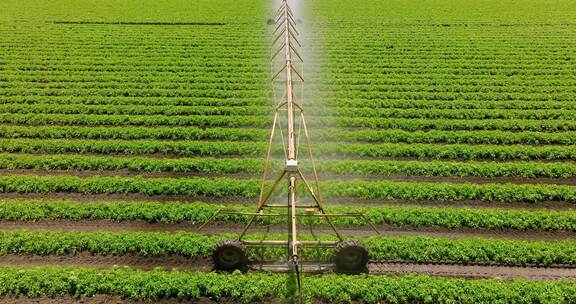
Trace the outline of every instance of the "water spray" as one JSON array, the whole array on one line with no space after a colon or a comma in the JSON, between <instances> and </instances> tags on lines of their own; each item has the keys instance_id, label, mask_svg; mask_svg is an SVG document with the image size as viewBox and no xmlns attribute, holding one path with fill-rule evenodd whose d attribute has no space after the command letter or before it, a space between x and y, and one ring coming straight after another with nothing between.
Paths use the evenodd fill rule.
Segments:
<instances>
[{"instance_id":1,"label":"water spray","mask_svg":"<svg viewBox=\"0 0 576 304\"><path fill-rule=\"evenodd\" d=\"M250 264L245 247L252 246L266 247L279 246L287 248L287 263L283 267L267 268L272 271L286 271L296 274L300 286L302 273L309 269L302 263L300 247L334 247L332 269L338 272L355 273L366 271L369 255L367 248L358 240L345 240L334 224L332 219L336 217L361 217L377 234L378 232L362 213L351 213L331 214L326 212L315 161L312 150L312 145L305 119L302 94L303 90L304 79L301 67L304 62L300 51L302 47L298 39L299 34L295 16L287 1L283 0L274 17L267 23L274 26L271 58L272 74L272 85L275 93L276 105L267 152L266 161L261 183L257 207L254 213L221 210L214 214L203 226L223 214L249 215L250 218L238 238L220 241L214 248L213 257L215 268L223 271L246 270ZM258 217L287 216L288 228L288 240L246 240L245 236ZM298 222L299 217L317 217L322 219L331 229L337 240L332 241L320 240L303 240L299 239ZM273 142L277 135L280 137L284 154L284 167L277 174L271 186L267 187L271 175L272 151ZM282 204L271 203L273 193L277 190L283 181L286 182L287 200ZM304 147L310 170L311 177L307 177L302 170L298 155L302 145ZM312 199L310 203L302 203L297 187L305 188L305 195ZM285 213L269 212L272 210L285 210ZM265 266L258 269L266 270Z\"/></svg>"}]
</instances>

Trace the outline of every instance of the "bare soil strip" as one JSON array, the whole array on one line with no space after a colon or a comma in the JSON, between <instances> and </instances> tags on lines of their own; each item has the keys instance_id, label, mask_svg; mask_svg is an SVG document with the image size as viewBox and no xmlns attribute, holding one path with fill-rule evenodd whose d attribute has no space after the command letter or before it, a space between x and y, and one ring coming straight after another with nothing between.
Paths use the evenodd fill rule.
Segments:
<instances>
[{"instance_id":1,"label":"bare soil strip","mask_svg":"<svg viewBox=\"0 0 576 304\"><path fill-rule=\"evenodd\" d=\"M73 255L56 256L12 255L3 256L0 260L0 266L17 267L29 267L53 265L71 267L107 268L116 266L137 268L146 270L150 270L159 267L169 270L179 270L208 272L212 270L212 261L208 258L189 258L178 256L146 257L136 255L108 256L92 255L86 252ZM397 275L410 273L457 277L510 279L519 278L534 280L576 279L576 269L559 267L522 267L487 265L468 265L443 263L435 264L421 264L398 262L383 262L375 261L369 263L369 273L377 275ZM261 268L277 272L284 272L282 267L274 269L265 265ZM329 264L327 268L323 266L319 272L326 273L333 271ZM260 267L256 264L252 266L252 271L259 271Z\"/></svg>"},{"instance_id":2,"label":"bare soil strip","mask_svg":"<svg viewBox=\"0 0 576 304\"><path fill-rule=\"evenodd\" d=\"M119 256L111 256L93 255L88 252L81 252L74 255L52 255L48 256L30 255L17 255L11 254L0 257L0 267L22 267L49 266L83 267L96 268L109 268L115 266L137 268L145 270L151 270L159 267L168 270L182 270L208 272L212 270L212 263L210 258L202 257L192 257L192 258L174 255L155 257L130 254Z\"/></svg>"},{"instance_id":3,"label":"bare soil strip","mask_svg":"<svg viewBox=\"0 0 576 304\"><path fill-rule=\"evenodd\" d=\"M109 220L81 220L77 221L67 220L40 220L32 222L12 221L0 221L0 230L13 230L17 229L36 230L69 231L83 231L87 232L102 231L120 232L125 231L185 231L210 235L225 233L240 233L244 227L244 223L217 222L199 230L200 223L185 222L172 224L158 223L152 223L142 220L124 221L120 222ZM387 225L377 225L377 229L382 236L420 236L454 238L483 238L529 240L563 240L576 239L576 232L554 231L526 231L504 230L486 230L466 228L452 229L437 227L398 227ZM351 227L342 227L338 230L345 236L351 237L368 236L373 236L377 234L366 225L360 225ZM286 228L284 224L266 225L254 225L248 233L286 233ZM300 234L333 234L331 228L326 225L319 225L313 226L312 232L309 226L301 225Z\"/></svg>"},{"instance_id":4,"label":"bare soil strip","mask_svg":"<svg viewBox=\"0 0 576 304\"><path fill-rule=\"evenodd\" d=\"M418 264L400 263L378 262L369 263L369 272L372 274L382 274L395 275L408 273L455 277L484 278L490 278L509 279L522 278L532 280L550 280L565 279L576 280L576 269L572 268L556 268L534 267L489 266L471 265L443 264Z\"/></svg>"}]
</instances>

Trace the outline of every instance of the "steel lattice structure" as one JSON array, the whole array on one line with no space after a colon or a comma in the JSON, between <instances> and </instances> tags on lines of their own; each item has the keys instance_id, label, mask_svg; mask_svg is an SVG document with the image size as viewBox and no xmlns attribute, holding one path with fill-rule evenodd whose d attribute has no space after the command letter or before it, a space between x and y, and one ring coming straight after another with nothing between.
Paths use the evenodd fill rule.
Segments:
<instances>
[{"instance_id":1,"label":"steel lattice structure","mask_svg":"<svg viewBox=\"0 0 576 304\"><path fill-rule=\"evenodd\" d=\"M203 226L221 214L250 215L249 220L236 240L224 240L216 246L213 256L216 267L223 271L241 268L248 264L244 246L286 246L288 253L288 270L297 273L300 282L301 265L299 248L304 246L325 247L335 247L335 265L340 264L355 273L365 267L368 259L367 249L358 241L345 241L332 221L332 217L350 216L361 217L377 232L374 226L360 213L330 214L326 212L308 130L305 118L303 104L303 91L304 79L302 70L303 62L301 51L302 46L298 38L300 34L297 29L297 20L287 0L282 0L280 6L270 24L274 25L271 57L272 85L276 102L272 128L267 148L266 162L261 182L257 207L254 213L241 212L222 210L213 215ZM288 240L244 240L245 235L257 218L268 216L288 216ZM334 241L324 241L320 240L308 241L299 239L298 224L298 217L320 217L328 224L338 240ZM275 175L271 171L275 141L280 137L283 153L283 168ZM286 181L287 199L285 204L272 203L272 198L283 181ZM301 149L305 150L306 160L310 167L307 171L312 177L307 177L302 170L298 155ZM310 202L304 203L300 200L305 196L311 198ZM269 212L273 209L284 209L284 213ZM271 184L269 178L274 178Z\"/></svg>"}]
</instances>

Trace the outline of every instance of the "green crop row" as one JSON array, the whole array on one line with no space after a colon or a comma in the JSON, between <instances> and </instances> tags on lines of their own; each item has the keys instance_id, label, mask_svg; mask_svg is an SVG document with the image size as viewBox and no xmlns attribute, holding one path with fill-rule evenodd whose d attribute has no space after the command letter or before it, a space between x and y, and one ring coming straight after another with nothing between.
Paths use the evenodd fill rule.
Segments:
<instances>
[{"instance_id":1,"label":"green crop row","mask_svg":"<svg viewBox=\"0 0 576 304\"><path fill-rule=\"evenodd\" d=\"M69 96L65 97L57 96L40 96L33 95L29 96L12 96L8 97L4 96L0 98L0 104L64 104L68 105L72 104L95 105L160 105L183 106L245 106L270 104L269 98L214 98L204 97L198 98L190 97L186 98L180 97L137 97L121 96L115 97L93 96ZM190 79L190 76L185 79Z\"/></svg>"},{"instance_id":2,"label":"green crop row","mask_svg":"<svg viewBox=\"0 0 576 304\"><path fill-rule=\"evenodd\" d=\"M477 160L481 159L498 160L536 160L540 159L551 160L572 160L576 159L576 150L569 146L537 146L515 145L508 146L488 145L441 144L427 144L386 143L382 144L352 144L338 145L326 144L318 145L315 149L319 155L326 156L358 156L371 158L394 157L409 157L423 159L456 159Z\"/></svg>"},{"instance_id":3,"label":"green crop row","mask_svg":"<svg viewBox=\"0 0 576 304\"><path fill-rule=\"evenodd\" d=\"M459 177L510 177L533 178L565 178L576 177L576 165L568 162L563 163L531 162L447 162L437 161L423 162L419 161L371 160L322 160L317 163L320 174L352 175L368 175L389 176L393 175ZM0 154L0 169L87 170L128 170L136 172L176 172L180 173L193 172L226 174L231 173L261 173L264 167L264 161L260 159L246 158L218 158L206 157L165 159L148 157L96 156L88 155L66 155ZM280 169L277 163L273 163L273 169Z\"/></svg>"},{"instance_id":4,"label":"green crop row","mask_svg":"<svg viewBox=\"0 0 576 304\"><path fill-rule=\"evenodd\" d=\"M104 125L171 126L215 126L238 127L268 127L273 123L269 116L220 116L216 115L200 116L129 115L96 115L78 114L74 115L58 114L0 114L0 123L23 125ZM308 117L309 125L314 127L327 126L381 129L426 130L497 130L520 131L576 131L576 121L566 120L505 120L499 119L485 120L417 119L385 119L366 117L355 118L339 117Z\"/></svg>"},{"instance_id":5,"label":"green crop row","mask_svg":"<svg viewBox=\"0 0 576 304\"><path fill-rule=\"evenodd\" d=\"M471 176L480 177L511 177L534 178L544 177L545 178L567 178L576 176L576 164L568 162L561 163L541 162L466 162L432 161L427 162L417 161L353 160L333 160L329 161L320 161L317 166L320 173L391 176L389 175L400 174L420 176L439 176L448 177L452 176L465 177Z\"/></svg>"},{"instance_id":6,"label":"green crop row","mask_svg":"<svg viewBox=\"0 0 576 304\"><path fill-rule=\"evenodd\" d=\"M576 130L576 121L568 120L522 120L482 119L473 120L469 119L402 119L395 118L391 119L386 119L366 117L357 118L353 117L339 117L336 119L333 118L326 121L317 121L316 124L332 124L341 127L372 128L377 129L381 128L386 129L421 130L497 130L520 131L571 131ZM314 120L309 123L315 125Z\"/></svg>"},{"instance_id":7,"label":"green crop row","mask_svg":"<svg viewBox=\"0 0 576 304\"><path fill-rule=\"evenodd\" d=\"M328 195L332 197L348 197L366 199L390 199L413 200L455 201L468 200L479 200L493 202L533 202L555 201L576 202L576 187L570 186L547 184L473 184L465 183L461 184L443 183L415 183L380 181L365 181L355 180L353 181L330 181L324 182L323 187Z\"/></svg>"},{"instance_id":8,"label":"green crop row","mask_svg":"<svg viewBox=\"0 0 576 304\"><path fill-rule=\"evenodd\" d=\"M46 104L34 105L12 104L0 104L0 113L27 114L78 114L113 115L227 115L231 116L264 115L272 112L273 110L263 106L228 107L224 106L219 107L207 106L152 106L130 105L52 105ZM446 119L553 119L572 120L576 118L576 114L572 110L541 109L535 110L491 109L398 109L352 108L348 107L330 110L332 115L347 117L409 118ZM311 113L322 113L321 109L310 108Z\"/></svg>"},{"instance_id":9,"label":"green crop row","mask_svg":"<svg viewBox=\"0 0 576 304\"><path fill-rule=\"evenodd\" d=\"M453 229L459 228L486 229L492 230L507 229L522 231L576 231L576 212L569 210L530 210L446 207L392 206L344 207L331 204L327 209L329 213L342 213L362 211L368 220L375 225L390 225L400 227L433 227ZM127 202L123 201L103 202L89 202L38 200L0 200L0 219L11 221L33 221L51 219L84 220L110 220L119 221L142 220L152 223L179 223L184 222L203 223L219 210L223 209L240 211L253 212L255 207L243 205L218 205L199 202L190 203L174 202ZM338 217L332 219L336 225L361 225L366 224L363 219L355 217ZM250 216L223 214L216 219L219 223L235 222L246 222ZM263 224L285 223L286 217L261 217L256 221ZM311 217L302 219L305 223L325 224L325 220Z\"/></svg>"},{"instance_id":10,"label":"green crop row","mask_svg":"<svg viewBox=\"0 0 576 304\"><path fill-rule=\"evenodd\" d=\"M287 275L266 273L226 274L157 270L146 271L124 268L102 269L43 267L36 268L0 268L0 293L7 296L54 297L63 295L92 297L97 294L112 295L134 300L153 300L174 298L187 301L207 298L217 301L240 301L244 303L268 302L272 299L289 299L293 297L295 281ZM576 296L576 283L569 281L541 281L481 279L477 280L411 275L397 276L351 276L330 274L320 276L304 275L304 283L301 293L304 303L353 303L360 302L369 304L384 303L450 303L473 304L509 303L571 303Z\"/></svg>"},{"instance_id":11,"label":"green crop row","mask_svg":"<svg viewBox=\"0 0 576 304\"><path fill-rule=\"evenodd\" d=\"M394 157L408 157L422 159L457 159L476 160L480 159L499 160L576 160L576 150L569 146L525 146L521 145L505 146L488 145L436 144L389 144L345 144L326 143L313 147L317 154L326 157L338 157L349 156L371 158ZM0 139L0 152L39 153L108 153L141 154L157 153L174 154L186 156L199 155L213 156L218 155L264 155L266 147L266 142L214 141L168 141L146 140L74 140L52 139ZM281 145L274 145L273 151L278 152L282 151ZM306 149L303 144L300 149Z\"/></svg>"},{"instance_id":12,"label":"green crop row","mask_svg":"<svg viewBox=\"0 0 576 304\"><path fill-rule=\"evenodd\" d=\"M270 104L270 100L266 98L223 98L193 97L186 98L180 97L132 97L120 96L114 97L92 96L44 96L31 95L27 96L3 96L0 100L0 104L29 104L33 105L48 104L64 104L69 105L73 104L94 105L145 105L156 106L161 105L184 106L249 106ZM328 101L331 106L354 107L425 109L549 109L576 109L576 104L569 101L527 101L523 100L505 101L436 101L428 100L424 101L414 100L372 100L368 102L362 99L340 99ZM179 75L178 80L183 78L188 82L191 78L187 75ZM126 81L128 73L123 73L123 77L116 81ZM118 77L116 72L105 79L114 79ZM70 80L70 75L60 76ZM133 79L142 79L142 74ZM212 81L221 81L220 77ZM33 81L37 78L32 78L28 81ZM163 80L168 76L163 75ZM103 72L97 75L107 74Z\"/></svg>"},{"instance_id":13,"label":"green crop row","mask_svg":"<svg viewBox=\"0 0 576 304\"><path fill-rule=\"evenodd\" d=\"M434 101L428 100L424 101L412 100L373 100L369 102L361 99L338 99L329 101L331 106L336 106L356 108L356 107L385 108L412 109L525 109L529 110L546 109L559 109L576 110L576 105L574 102L566 101L479 101Z\"/></svg>"},{"instance_id":14,"label":"green crop row","mask_svg":"<svg viewBox=\"0 0 576 304\"><path fill-rule=\"evenodd\" d=\"M209 179L205 178L154 178L146 179L139 177L115 177L97 176L81 178L82 177L60 175L48 176L22 175L0 176L0 193L56 193L65 192L91 194L106 193L136 193L146 195L185 195L194 196L203 195L219 197L230 196L235 196L247 198L254 198L258 195L259 180L220 178ZM339 197L365 199L406 200L458 201L467 200L478 200L492 202L528 202L532 203L550 201L576 202L576 187L564 185L544 184L487 184L451 183L421 183L378 181L337 181L331 180L323 182L323 188L328 197L333 198Z\"/></svg>"},{"instance_id":15,"label":"green crop row","mask_svg":"<svg viewBox=\"0 0 576 304\"><path fill-rule=\"evenodd\" d=\"M384 237L376 236L361 239L369 249L371 259L381 261L436 262L481 263L492 263L508 265L576 265L576 241L532 241L485 239L480 238L460 239L417 237ZM13 254L57 255L69 255L81 252L103 255L118 255L135 254L145 256L154 256L177 255L188 257L201 256L210 256L212 249L218 240L235 237L229 234L210 236L185 232L76 232L9 230L0 232L0 255ZM325 259L330 257L330 250L313 248L304 248L302 254L305 259ZM267 248L258 252L271 258L284 254L283 248ZM248 239L269 239L280 238L280 235L256 235L248 235ZM327 236L314 237L304 235L304 239L335 239Z\"/></svg>"},{"instance_id":16,"label":"green crop row","mask_svg":"<svg viewBox=\"0 0 576 304\"><path fill-rule=\"evenodd\" d=\"M52 96L76 96L80 95L89 96L109 96L113 97L117 96L152 97L198 97L221 98L239 98L262 97L266 96L268 90L259 89L245 90L207 89L189 89L179 90L150 88L140 89L129 88L123 89L104 88L84 89L53 88L41 89L8 88L0 88L0 96L9 96L38 95L42 94ZM106 70L106 67L102 66L95 67L90 65L81 66L77 65L69 69L62 69L62 65L58 66L52 64L52 68L57 70L86 71L93 71ZM192 71L207 72L203 68L195 68L189 69L182 66L167 67L176 71ZM45 64L38 66L24 64L18 68L33 69L37 68L43 70L50 67ZM121 71L124 69L119 65L110 66L111 70ZM151 71L161 71L162 67L154 67ZM232 70L245 69L247 67L239 67ZM226 72L226 68L218 68L222 72Z\"/></svg>"},{"instance_id":17,"label":"green crop row","mask_svg":"<svg viewBox=\"0 0 576 304\"><path fill-rule=\"evenodd\" d=\"M259 128L228 128L168 127L164 126L152 127L119 126L115 127L81 126L22 126L0 125L0 137L9 138L42 138L101 139L172 139L176 140L191 139L249 140L266 141L271 131ZM429 143L470 144L522 144L537 145L546 144L571 145L576 143L576 131L549 133L529 132L479 131L408 131L395 129L383 130L350 130L322 129L314 131L312 135L314 139L329 141L351 141L382 143Z\"/></svg>"},{"instance_id":18,"label":"green crop row","mask_svg":"<svg viewBox=\"0 0 576 304\"><path fill-rule=\"evenodd\" d=\"M48 83L56 86L77 85L108 87L119 87L123 85L128 86L132 85L137 86L144 84L154 87L158 86L163 87L172 87L177 88L189 83L198 84L211 85L216 88L218 84L229 84L234 85L233 88L254 88L257 84L261 87L269 84L269 79L262 79L262 75L255 73L249 76L241 77L238 75L229 75L217 77L211 76L200 76L192 78L182 77L182 75L141 75L140 77L133 73L127 73L120 76L114 73L105 73L74 75L68 75L60 73L53 73L46 71L37 75L29 75L16 71L10 71L0 76L0 80L4 82L11 82L18 86L26 85L35 86L42 86ZM64 59L67 54L58 54L58 52L53 52L50 57L60 60ZM225 54L217 57L225 60L230 58Z\"/></svg>"},{"instance_id":19,"label":"green crop row","mask_svg":"<svg viewBox=\"0 0 576 304\"><path fill-rule=\"evenodd\" d=\"M251 115L253 116L264 115L272 113L273 109L261 105L257 106L231 107L222 106L218 107L210 106L153 106L131 105L52 105L46 104L34 105L12 104L0 104L0 113L27 114L35 114L39 113L48 114L80 114L103 115L167 115L171 116L180 115L213 115L244 116Z\"/></svg>"},{"instance_id":20,"label":"green crop row","mask_svg":"<svg viewBox=\"0 0 576 304\"><path fill-rule=\"evenodd\" d=\"M0 139L0 151L4 152L45 153L111 153L140 154L159 153L185 155L263 155L265 152L265 143L256 143L233 141L225 141L221 142L211 141L169 141L147 140L79 140L51 139L47 140L25 139Z\"/></svg>"},{"instance_id":21,"label":"green crop row","mask_svg":"<svg viewBox=\"0 0 576 304\"><path fill-rule=\"evenodd\" d=\"M174 158L134 157L101 156L83 155L71 155L67 154L55 155L8 154L0 154L0 169L23 169L62 170L129 170L135 172L143 172L210 173L224 174L235 173L243 173L258 174L262 172L264 168L264 161L260 159L248 158L218 158L208 157Z\"/></svg>"},{"instance_id":22,"label":"green crop row","mask_svg":"<svg viewBox=\"0 0 576 304\"><path fill-rule=\"evenodd\" d=\"M412 131L393 129L385 130L355 130L351 131L331 130L319 130L312 133L312 137L327 140L353 141L382 143L436 143L459 144L490 144L509 145L513 144L546 145L554 144L563 145L572 145L576 143L576 132L571 131L567 132L542 133L540 132L523 132L489 131L480 130L478 131L460 131L456 130L446 131L441 130L419 131Z\"/></svg>"},{"instance_id":23,"label":"green crop row","mask_svg":"<svg viewBox=\"0 0 576 304\"><path fill-rule=\"evenodd\" d=\"M28 81L24 82L18 81L11 81L9 86L5 87L16 88L26 90L32 90L41 89L45 90L54 89L86 90L97 89L114 89L118 90L137 89L161 89L159 90L169 89L181 91L194 90L211 90L250 91L264 88L262 79L259 79L255 82L249 80L245 82L243 78L239 77L220 80L210 81L210 78L205 75L198 80L200 81L182 82L170 82L160 77L154 77L150 78L145 82L118 82L111 79L103 79L100 81L74 81L75 77L72 76L67 79L55 80L46 80L42 82L36 81ZM189 61L185 63L189 63L197 64L200 62L191 62ZM59 60L53 57L54 62Z\"/></svg>"},{"instance_id":24,"label":"green crop row","mask_svg":"<svg viewBox=\"0 0 576 304\"><path fill-rule=\"evenodd\" d=\"M539 101L567 101L576 99L576 93L569 91L558 92L553 94L547 93L503 92L453 92L449 91L439 92L424 92L412 91L408 92L400 91L380 91L374 90L366 91L344 90L338 92L338 98L360 98L369 100L392 99L423 100L495 100L516 100ZM184 94L190 94L190 96L198 96L190 91L185 91L171 94L167 93L162 94L161 92L154 91L154 96L187 96ZM397 69L400 71L406 72L411 70L421 72L423 72L422 67L408 67L404 66ZM373 67L358 68L350 72L367 72L367 74L375 73ZM462 66L453 68L446 68L443 72L454 72L462 70ZM443 71L436 66L430 66L427 72L440 72ZM486 73L490 71L489 67L484 66L478 71ZM537 72L543 72L537 66L532 69ZM148 92L137 92L145 96L150 96ZM467 69L474 70L474 66L467 66ZM221 96L215 91L212 96ZM230 96L243 96L239 94L230 94ZM332 90L325 94L335 94ZM529 69L523 68L524 71L529 73ZM3 90L0 90L1 95Z\"/></svg>"},{"instance_id":25,"label":"green crop row","mask_svg":"<svg viewBox=\"0 0 576 304\"><path fill-rule=\"evenodd\" d=\"M576 117L576 112L571 110L550 110L544 109L540 110L523 110L507 109L503 110L497 109L408 109L386 109L364 108L338 108L334 109L329 109L324 111L333 111L335 116L352 117L367 117L390 118L414 118L437 119L530 119L551 119L574 120Z\"/></svg>"},{"instance_id":26,"label":"green crop row","mask_svg":"<svg viewBox=\"0 0 576 304\"><path fill-rule=\"evenodd\" d=\"M170 127L166 126L150 127L121 126L117 127L77 126L34 126L36 127L24 126L0 125L0 137L7 138L35 138L46 139L50 138L57 139L63 138L78 139L156 139L189 140L215 139L226 140L249 140L264 141L269 137L270 131L265 129L247 128L223 128L217 127L209 128L187 127Z\"/></svg>"},{"instance_id":27,"label":"green crop row","mask_svg":"<svg viewBox=\"0 0 576 304\"><path fill-rule=\"evenodd\" d=\"M272 124L272 120L268 117L256 116L246 116L238 117L210 115L211 116L170 116L158 115L154 116L144 115L97 115L79 114L75 115L57 114L0 114L0 123L5 123L21 125L124 125L147 126L214 126L237 127L267 127Z\"/></svg>"}]
</instances>

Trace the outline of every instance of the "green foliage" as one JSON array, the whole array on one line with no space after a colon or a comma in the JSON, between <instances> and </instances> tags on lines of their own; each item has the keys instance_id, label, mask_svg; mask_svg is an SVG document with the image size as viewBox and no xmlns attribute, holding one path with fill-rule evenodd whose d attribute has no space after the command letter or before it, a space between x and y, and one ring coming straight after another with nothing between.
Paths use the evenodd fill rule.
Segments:
<instances>
[{"instance_id":1,"label":"green foliage","mask_svg":"<svg viewBox=\"0 0 576 304\"><path fill-rule=\"evenodd\" d=\"M522 210L506 209L445 207L441 208L412 206L376 206L348 207L331 205L327 209L330 213L363 212L370 222L377 225L385 224L401 227L436 227L453 229L462 228L497 230L506 229L525 231L576 231L576 212L572 210ZM208 220L217 210L226 209L251 212L254 206L238 205L220 205L197 202L192 203L170 202L136 202L132 201L92 202L58 201L46 200L1 200L0 205L0 219L14 221L35 221L45 219L91 220L104 219L117 221L144 220L151 223L179 223L183 222L202 223ZM365 224L362 219L353 217L339 217L332 220L337 225L360 225ZM216 220L222 223L248 221L249 217L241 215L220 215ZM257 219L257 223L268 224L281 223L287 220L283 217L264 217ZM300 218L304 223L326 224L324 220L316 218Z\"/></svg>"},{"instance_id":2,"label":"green foliage","mask_svg":"<svg viewBox=\"0 0 576 304\"><path fill-rule=\"evenodd\" d=\"M177 298L185 300L193 300L204 296L214 300L225 299L237 299L245 303L268 301L272 298L288 298L288 276L284 274L251 273L247 274L223 274L157 270L147 271L124 268L102 269L41 267L20 269L14 268L0 268L0 293L13 296L43 297L67 294L74 296L91 296L95 294L119 295L124 298L136 300L167 298ZM505 302L524 303L569 303L576 295L576 284L569 281L557 282L516 280L512 281L492 280L472 280L411 275L399 276L368 276L324 275L326 276L306 276L303 293L306 304L318 301L334 303L350 303L354 301L361 301L368 304L385 302L392 303L456 303L468 304Z\"/></svg>"},{"instance_id":3,"label":"green foliage","mask_svg":"<svg viewBox=\"0 0 576 304\"><path fill-rule=\"evenodd\" d=\"M155 178L95 176L82 178L75 176L59 175L47 176L25 175L0 176L0 193L82 193L86 194L113 193L136 193L146 195L179 195L198 196L202 195L220 197L232 196L250 198L255 198L259 192L259 181L254 179L210 178ZM323 183L323 188L328 198L342 197L348 198L396 200L416 200L449 201L476 200L491 202L526 202L533 203L549 201L562 201L572 203L576 202L576 187L567 185L541 184L481 184L459 183L420 183L381 181L368 181L358 180L346 181L328 180ZM304 193L303 186L298 189Z\"/></svg>"},{"instance_id":4,"label":"green foliage","mask_svg":"<svg viewBox=\"0 0 576 304\"><path fill-rule=\"evenodd\" d=\"M403 175L411 176L476 177L565 178L576 177L576 165L571 163L531 162L488 162L416 161L374 160L322 160L317 163L319 171L326 174L367 176L374 175L380 176ZM5 154L0 154L0 169L87 170L129 170L135 172L168 172L183 173L192 172L225 174L230 173L261 173L265 164L263 160L251 158L215 158L211 157L177 158L166 159L147 157L134 157L75 155L60 154L56 155Z\"/></svg>"},{"instance_id":5,"label":"green foliage","mask_svg":"<svg viewBox=\"0 0 576 304\"><path fill-rule=\"evenodd\" d=\"M576 265L576 242L571 240L561 241L529 241L486 239L481 238L459 239L419 237L406 236L402 237L376 237L360 238L368 246L372 260L422 262L446 262L515 265ZM0 231L0 255L13 254L69 255L85 251L95 254L108 255L118 255L135 254L145 256L155 256L178 255L188 257L201 256L208 257L217 241L222 239L233 238L233 234L209 236L185 232L70 232L13 230L11 231ZM332 252L328 249L304 248L301 253L303 259L329 259ZM284 248L265 248L261 249L250 249L250 254L256 254L271 258L277 258L285 254ZM281 235L255 235L247 235L247 239L280 238ZM335 239L327 236L314 237L303 235L302 239Z\"/></svg>"}]
</instances>

